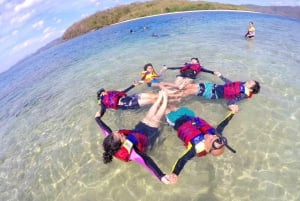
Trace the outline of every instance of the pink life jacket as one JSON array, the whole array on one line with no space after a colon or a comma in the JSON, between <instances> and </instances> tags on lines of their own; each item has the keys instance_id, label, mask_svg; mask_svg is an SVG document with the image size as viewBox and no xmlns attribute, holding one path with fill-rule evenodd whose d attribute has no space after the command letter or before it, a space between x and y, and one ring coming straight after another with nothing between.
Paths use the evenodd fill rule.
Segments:
<instances>
[{"instance_id":1,"label":"pink life jacket","mask_svg":"<svg viewBox=\"0 0 300 201\"><path fill-rule=\"evenodd\" d=\"M107 108L117 109L117 106L120 98L126 96L126 93L125 92L115 91L106 91L107 94L102 97L101 100L101 104L102 104Z\"/></svg>"},{"instance_id":2,"label":"pink life jacket","mask_svg":"<svg viewBox=\"0 0 300 201\"><path fill-rule=\"evenodd\" d=\"M189 120L186 121L180 125L177 129L177 136L183 141L185 146L187 146L191 139L198 135L202 133L205 134L213 134L214 132L214 128L211 126L204 120L198 117L190 117Z\"/></svg>"},{"instance_id":3,"label":"pink life jacket","mask_svg":"<svg viewBox=\"0 0 300 201\"><path fill-rule=\"evenodd\" d=\"M182 73L187 70L189 70L189 69L194 71L195 73L195 75L197 75L201 72L201 68L200 64L186 64L185 66L180 69L180 73Z\"/></svg>"},{"instance_id":4,"label":"pink life jacket","mask_svg":"<svg viewBox=\"0 0 300 201\"><path fill-rule=\"evenodd\" d=\"M238 81L236 82L230 82L225 84L224 87L224 99L231 99L235 98L242 93L241 90L242 84L243 86L242 82L238 82Z\"/></svg>"}]
</instances>

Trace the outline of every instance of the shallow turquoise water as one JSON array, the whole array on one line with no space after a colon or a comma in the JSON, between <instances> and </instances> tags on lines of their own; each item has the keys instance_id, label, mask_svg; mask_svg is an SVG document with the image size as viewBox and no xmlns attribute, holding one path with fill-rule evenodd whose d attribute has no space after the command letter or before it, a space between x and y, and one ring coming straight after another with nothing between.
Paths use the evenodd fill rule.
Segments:
<instances>
[{"instance_id":1,"label":"shallow turquoise water","mask_svg":"<svg viewBox=\"0 0 300 201\"><path fill-rule=\"evenodd\" d=\"M220 12L193 12L159 16L141 19L108 27L69 41L28 58L0 76L0 134L1 138L0 161L0 200L116 200L207 200L211 201L224 200L232 201L255 200L299 200L300 174L299 136L300 102L300 80L298 76L300 72L300 40L299 36L300 22L286 18L254 13L218 11ZM94 114L98 109L95 92L101 87L108 89L123 89L139 78L139 73L145 63L152 62L157 70L163 65L180 66L194 56L199 57L202 65L209 69L217 70L232 80L257 79L262 85L261 93L239 104L240 111L224 131L231 145L237 150L237 154L225 153L222 157L214 158L210 156L190 161L180 175L179 183L174 186L165 186L156 181L150 174L134 163L123 163L116 160L108 165L104 165L101 159L102 153L101 142L103 138L94 121ZM170 127L162 125L162 140L150 154L164 171L168 172L176 158L185 150ZM227 112L224 101L211 102L192 97L180 103L188 106L213 125L217 124ZM108 111L103 117L113 129L133 127L143 116L149 107L134 111ZM258 34L254 40L246 41L243 37L250 19L254 22ZM197 80L223 83L216 78L202 73ZM173 81L177 72L168 71L163 76L164 80ZM129 94L150 90L145 85L131 90Z\"/></svg>"}]
</instances>

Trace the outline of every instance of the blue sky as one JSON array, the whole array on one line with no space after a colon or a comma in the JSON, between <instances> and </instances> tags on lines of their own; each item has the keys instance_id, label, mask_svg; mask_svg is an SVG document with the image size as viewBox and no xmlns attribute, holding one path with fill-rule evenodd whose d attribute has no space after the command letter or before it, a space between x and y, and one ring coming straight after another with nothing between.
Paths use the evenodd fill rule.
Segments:
<instances>
[{"instance_id":1,"label":"blue sky","mask_svg":"<svg viewBox=\"0 0 300 201\"><path fill-rule=\"evenodd\" d=\"M0 0L0 54L0 73L8 69L20 60L33 53L37 50L53 40L61 37L65 30L74 23L85 17L91 15L96 12L119 5L128 4L134 2L142 2L146 0L74 0L76 1L67 0ZM300 0L233 0L224 0L214 1L206 0L210 2L215 2L237 4L250 4L248 3L259 5L283 5L300 6Z\"/></svg>"}]
</instances>

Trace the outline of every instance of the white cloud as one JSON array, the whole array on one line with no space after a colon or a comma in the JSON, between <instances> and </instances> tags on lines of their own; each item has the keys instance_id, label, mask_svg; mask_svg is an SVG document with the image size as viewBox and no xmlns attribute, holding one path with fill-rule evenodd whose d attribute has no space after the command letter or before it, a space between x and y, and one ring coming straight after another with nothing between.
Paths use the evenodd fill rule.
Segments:
<instances>
[{"instance_id":1,"label":"white cloud","mask_svg":"<svg viewBox=\"0 0 300 201\"><path fill-rule=\"evenodd\" d=\"M14 24L17 23L17 24L21 23L25 21L31 17L33 13L31 12L25 14L24 15L18 16L13 17L10 21L10 24Z\"/></svg>"},{"instance_id":2,"label":"white cloud","mask_svg":"<svg viewBox=\"0 0 300 201\"><path fill-rule=\"evenodd\" d=\"M33 28L38 30L42 28L44 26L44 22L45 21L41 20L37 22L32 25Z\"/></svg>"},{"instance_id":3,"label":"white cloud","mask_svg":"<svg viewBox=\"0 0 300 201\"><path fill-rule=\"evenodd\" d=\"M43 34L46 34L50 32L52 28L50 27L48 27L43 30Z\"/></svg>"},{"instance_id":4,"label":"white cloud","mask_svg":"<svg viewBox=\"0 0 300 201\"><path fill-rule=\"evenodd\" d=\"M101 5L101 2L98 0L90 0L91 3L96 5L97 6Z\"/></svg>"},{"instance_id":5,"label":"white cloud","mask_svg":"<svg viewBox=\"0 0 300 201\"><path fill-rule=\"evenodd\" d=\"M18 35L19 31L18 30L14 30L12 33L13 37L14 36Z\"/></svg>"},{"instance_id":6,"label":"white cloud","mask_svg":"<svg viewBox=\"0 0 300 201\"><path fill-rule=\"evenodd\" d=\"M20 51L27 47L31 44L31 41L29 40L27 40L23 42L22 43L17 45L13 47L10 53L12 55L15 53Z\"/></svg>"},{"instance_id":7,"label":"white cloud","mask_svg":"<svg viewBox=\"0 0 300 201\"><path fill-rule=\"evenodd\" d=\"M57 36L61 36L64 32L64 30L59 29L59 30L54 27L48 27L44 29L43 34L43 35L40 40L42 41L39 41L43 43L43 45L44 45L50 41L55 39L59 37Z\"/></svg>"},{"instance_id":8,"label":"white cloud","mask_svg":"<svg viewBox=\"0 0 300 201\"><path fill-rule=\"evenodd\" d=\"M41 0L25 0L24 2L15 6L14 11L17 12L18 12L26 8L28 8L32 6Z\"/></svg>"}]
</instances>

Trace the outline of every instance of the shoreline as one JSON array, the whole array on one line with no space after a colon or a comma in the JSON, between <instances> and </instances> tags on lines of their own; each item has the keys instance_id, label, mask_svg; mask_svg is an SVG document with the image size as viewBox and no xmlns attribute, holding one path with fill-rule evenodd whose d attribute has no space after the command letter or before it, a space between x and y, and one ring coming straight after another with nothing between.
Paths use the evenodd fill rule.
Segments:
<instances>
[{"instance_id":1,"label":"shoreline","mask_svg":"<svg viewBox=\"0 0 300 201\"><path fill-rule=\"evenodd\" d=\"M128 20L127 20L120 22L111 24L107 26L106 27L110 26L116 25L128 22L134 21L136 20L149 18L159 16L168 15L184 13L199 12L238 12L255 13L260 13L264 14L265 13L254 11L238 10L194 10L190 11L182 11L166 13L161 14L151 15L143 17L136 18ZM101 27L103 28L101 28L99 29L105 28L105 27ZM97 30L99 30L98 28ZM95 31L94 29L93 31Z\"/></svg>"}]
</instances>

